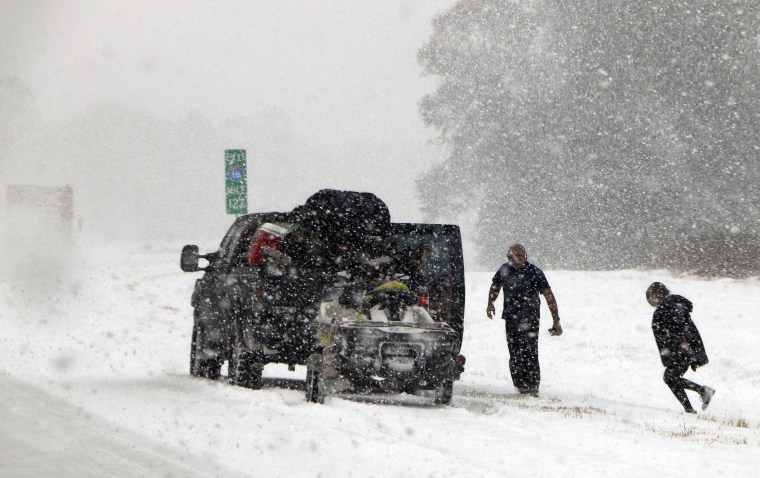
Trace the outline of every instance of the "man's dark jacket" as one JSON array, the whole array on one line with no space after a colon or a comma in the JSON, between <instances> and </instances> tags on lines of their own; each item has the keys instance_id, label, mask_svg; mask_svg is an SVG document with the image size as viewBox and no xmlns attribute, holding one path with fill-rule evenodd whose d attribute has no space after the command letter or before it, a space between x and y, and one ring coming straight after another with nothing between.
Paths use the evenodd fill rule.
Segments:
<instances>
[{"instance_id":1,"label":"man's dark jacket","mask_svg":"<svg viewBox=\"0 0 760 478\"><path fill-rule=\"evenodd\" d=\"M652 327L663 365L669 367L686 363L695 369L708 363L708 358L700 335L696 326L689 315L693 309L692 303L687 299L678 295L668 295L659 305L653 314ZM688 350L681 346L684 342L689 345Z\"/></svg>"}]
</instances>

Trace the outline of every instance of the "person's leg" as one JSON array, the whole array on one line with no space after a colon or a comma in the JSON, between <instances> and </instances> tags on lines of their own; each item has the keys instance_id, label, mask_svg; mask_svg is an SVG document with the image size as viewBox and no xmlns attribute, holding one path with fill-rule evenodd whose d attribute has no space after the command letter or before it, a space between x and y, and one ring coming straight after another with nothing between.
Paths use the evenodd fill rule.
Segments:
<instances>
[{"instance_id":1,"label":"person's leg","mask_svg":"<svg viewBox=\"0 0 760 478\"><path fill-rule=\"evenodd\" d=\"M698 393L702 402L702 410L705 410L709 405L715 392L715 390L707 386L700 385L690 380L681 377L681 386L685 389L694 391Z\"/></svg>"},{"instance_id":2,"label":"person's leg","mask_svg":"<svg viewBox=\"0 0 760 478\"><path fill-rule=\"evenodd\" d=\"M537 393L540 381L540 369L538 359L538 340L537 327L533 327L531 323L527 322L521 322L516 324L512 323L507 326L508 345L510 352L510 370L514 386L522 393Z\"/></svg>"},{"instance_id":3,"label":"person's leg","mask_svg":"<svg viewBox=\"0 0 760 478\"><path fill-rule=\"evenodd\" d=\"M537 393L539 388L540 380L540 369L538 349L538 340L539 322L538 318L531 318L522 322L521 330L523 339L522 342L522 351L525 389L527 393Z\"/></svg>"},{"instance_id":4,"label":"person's leg","mask_svg":"<svg viewBox=\"0 0 760 478\"><path fill-rule=\"evenodd\" d=\"M516 327L508 320L506 320L506 333L509 356L509 368L513 384L516 388L520 388L521 376L519 366L519 354L520 350L519 333Z\"/></svg>"},{"instance_id":5,"label":"person's leg","mask_svg":"<svg viewBox=\"0 0 760 478\"><path fill-rule=\"evenodd\" d=\"M684 378L681 378L681 384L684 389L695 391L699 393L700 394L702 394L704 390L704 387L694 382Z\"/></svg>"},{"instance_id":6,"label":"person's leg","mask_svg":"<svg viewBox=\"0 0 760 478\"><path fill-rule=\"evenodd\" d=\"M691 413L695 412L686 394L685 389L694 390L701 394L703 393L703 387L689 380L683 378L682 376L688 369L688 363L679 363L666 367L663 377L664 381L681 404L686 412Z\"/></svg>"}]
</instances>

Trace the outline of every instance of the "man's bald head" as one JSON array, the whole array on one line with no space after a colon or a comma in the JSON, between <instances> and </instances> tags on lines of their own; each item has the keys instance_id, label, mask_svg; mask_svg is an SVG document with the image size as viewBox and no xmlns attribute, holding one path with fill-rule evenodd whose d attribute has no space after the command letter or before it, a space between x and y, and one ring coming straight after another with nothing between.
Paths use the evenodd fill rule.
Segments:
<instances>
[{"instance_id":1,"label":"man's bald head","mask_svg":"<svg viewBox=\"0 0 760 478\"><path fill-rule=\"evenodd\" d=\"M513 244L509 249L507 255L507 259L509 263L513 267L520 268L524 266L527 260L527 254L525 249L522 244Z\"/></svg>"}]
</instances>

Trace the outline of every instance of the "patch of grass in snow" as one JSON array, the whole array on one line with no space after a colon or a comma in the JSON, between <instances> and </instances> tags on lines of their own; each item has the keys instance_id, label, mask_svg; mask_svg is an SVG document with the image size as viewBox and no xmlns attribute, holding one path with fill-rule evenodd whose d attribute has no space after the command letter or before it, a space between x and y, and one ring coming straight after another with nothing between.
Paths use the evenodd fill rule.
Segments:
<instances>
[{"instance_id":1,"label":"patch of grass in snow","mask_svg":"<svg viewBox=\"0 0 760 478\"><path fill-rule=\"evenodd\" d=\"M723 424L734 427L739 428L750 428L749 422L745 419L743 418L739 418L737 419L731 419L725 420L724 419Z\"/></svg>"},{"instance_id":2,"label":"patch of grass in snow","mask_svg":"<svg viewBox=\"0 0 760 478\"><path fill-rule=\"evenodd\" d=\"M695 424L688 424L684 423L675 428L664 425L652 423L646 423L642 424L644 429L650 433L667 437L710 444L739 445L746 445L750 443L745 435L738 435L729 430L724 430L721 428L706 427L700 426L700 422L708 422L727 425L733 427L735 426L730 422L718 420L714 418L702 415L696 417ZM729 433L722 433L725 431Z\"/></svg>"},{"instance_id":3,"label":"patch of grass in snow","mask_svg":"<svg viewBox=\"0 0 760 478\"><path fill-rule=\"evenodd\" d=\"M735 428L750 429L755 429L759 427L750 425L749 421L744 418L728 418L720 419L704 415L699 415L698 418L700 420L707 421L720 424L726 426Z\"/></svg>"},{"instance_id":4,"label":"patch of grass in snow","mask_svg":"<svg viewBox=\"0 0 760 478\"><path fill-rule=\"evenodd\" d=\"M576 418L580 419L592 415L596 416L603 415L608 415L612 412L601 408L591 406L565 405L561 404L558 399L549 403L538 402L534 403L527 401L513 402L517 408L527 409L545 412L554 412L569 418Z\"/></svg>"}]
</instances>

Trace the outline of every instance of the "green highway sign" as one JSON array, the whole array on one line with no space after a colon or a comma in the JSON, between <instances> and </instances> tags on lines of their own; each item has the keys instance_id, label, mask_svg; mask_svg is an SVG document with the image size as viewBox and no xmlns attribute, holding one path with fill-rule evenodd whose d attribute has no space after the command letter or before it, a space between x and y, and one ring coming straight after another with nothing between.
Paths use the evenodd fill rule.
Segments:
<instances>
[{"instance_id":1,"label":"green highway sign","mask_svg":"<svg viewBox=\"0 0 760 478\"><path fill-rule=\"evenodd\" d=\"M225 150L225 166L226 188L226 210L228 214L247 214L247 179L246 150Z\"/></svg>"}]
</instances>

